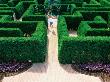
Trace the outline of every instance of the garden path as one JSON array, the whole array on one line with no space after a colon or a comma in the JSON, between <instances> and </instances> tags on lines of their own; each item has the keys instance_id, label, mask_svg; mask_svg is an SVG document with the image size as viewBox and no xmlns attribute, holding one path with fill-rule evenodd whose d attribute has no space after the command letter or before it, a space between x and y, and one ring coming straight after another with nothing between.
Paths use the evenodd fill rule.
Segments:
<instances>
[{"instance_id":1,"label":"garden path","mask_svg":"<svg viewBox=\"0 0 110 82\"><path fill-rule=\"evenodd\" d=\"M48 55L46 59L46 62L44 63L39 63L35 64L27 71L18 75L4 78L3 81L4 82L101 82L101 81L98 77L90 76L82 74L79 73L74 71L73 69L72 71L71 65L63 65L59 64L58 59L58 44L57 29L57 19L54 19L54 28L56 35L55 35L48 33Z\"/></svg>"}]
</instances>

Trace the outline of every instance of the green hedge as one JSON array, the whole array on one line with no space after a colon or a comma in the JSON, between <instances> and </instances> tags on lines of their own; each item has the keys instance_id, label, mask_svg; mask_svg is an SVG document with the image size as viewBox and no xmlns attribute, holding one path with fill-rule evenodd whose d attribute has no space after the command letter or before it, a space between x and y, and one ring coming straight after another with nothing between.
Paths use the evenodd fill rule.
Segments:
<instances>
[{"instance_id":1,"label":"green hedge","mask_svg":"<svg viewBox=\"0 0 110 82\"><path fill-rule=\"evenodd\" d=\"M18 4L20 0L9 0L7 4L9 5L7 6L14 7Z\"/></svg>"},{"instance_id":2,"label":"green hedge","mask_svg":"<svg viewBox=\"0 0 110 82\"><path fill-rule=\"evenodd\" d=\"M2 15L2 19L1 17L0 21L13 21L13 17L9 15Z\"/></svg>"},{"instance_id":3,"label":"green hedge","mask_svg":"<svg viewBox=\"0 0 110 82\"><path fill-rule=\"evenodd\" d=\"M32 36L33 37L8 37L10 38L6 37L8 38L3 37L3 39L1 36L0 41L0 60L5 61L6 61L14 59L22 61L31 60L32 60L32 62L37 63L41 62L40 63L45 61L45 57L47 53L47 45L46 47L47 42L47 38L46 33L47 35L46 27L44 23L45 22L40 21L42 22L37 22L37 25L36 30Z\"/></svg>"},{"instance_id":4,"label":"green hedge","mask_svg":"<svg viewBox=\"0 0 110 82\"><path fill-rule=\"evenodd\" d=\"M105 12L110 11L110 7L77 7L73 9L73 13L75 11L88 11L88 12L92 11L96 12L94 11L98 12L105 11L103 12L107 11Z\"/></svg>"},{"instance_id":5,"label":"green hedge","mask_svg":"<svg viewBox=\"0 0 110 82\"><path fill-rule=\"evenodd\" d=\"M62 36L68 36L69 35L66 22L65 18L63 16L59 16L58 19L58 36L59 40L58 38L59 41L61 37L62 39Z\"/></svg>"},{"instance_id":6,"label":"green hedge","mask_svg":"<svg viewBox=\"0 0 110 82\"><path fill-rule=\"evenodd\" d=\"M53 13L57 13L58 14L59 13L61 15L68 15L73 14L73 11L75 7L76 9L76 5L74 4L54 4L56 5L52 5L52 9ZM60 8L60 11L58 13L58 8Z\"/></svg>"},{"instance_id":7,"label":"green hedge","mask_svg":"<svg viewBox=\"0 0 110 82\"><path fill-rule=\"evenodd\" d=\"M0 15L11 15L12 16L14 12L13 10L0 10Z\"/></svg>"},{"instance_id":8,"label":"green hedge","mask_svg":"<svg viewBox=\"0 0 110 82\"><path fill-rule=\"evenodd\" d=\"M0 37L19 37L23 36L23 35L22 31L18 28L0 28Z\"/></svg>"},{"instance_id":9,"label":"green hedge","mask_svg":"<svg viewBox=\"0 0 110 82\"><path fill-rule=\"evenodd\" d=\"M39 3L37 4L44 4L45 0L36 0L34 1Z\"/></svg>"},{"instance_id":10,"label":"green hedge","mask_svg":"<svg viewBox=\"0 0 110 82\"><path fill-rule=\"evenodd\" d=\"M105 23L108 23L100 16L96 16L94 19L94 21L101 21Z\"/></svg>"},{"instance_id":11,"label":"green hedge","mask_svg":"<svg viewBox=\"0 0 110 82\"><path fill-rule=\"evenodd\" d=\"M4 27L7 28L19 28L24 32L22 33L27 33L31 34L35 31L36 27L35 29L36 25L36 22L32 21L31 22L29 21L25 22L27 21L22 22L10 21L11 22L7 21L1 21L0 24L0 28Z\"/></svg>"},{"instance_id":12,"label":"green hedge","mask_svg":"<svg viewBox=\"0 0 110 82\"><path fill-rule=\"evenodd\" d=\"M85 35L86 36L110 36L110 30L108 29L90 29L90 31L89 29Z\"/></svg>"},{"instance_id":13,"label":"green hedge","mask_svg":"<svg viewBox=\"0 0 110 82\"><path fill-rule=\"evenodd\" d=\"M78 37L69 37L67 27L66 22L64 17L60 16L58 19L58 39L59 37L58 44L59 42L58 47L58 58L60 63L63 64L82 63L95 62L99 62L110 63L110 56L109 58L110 50L110 40L109 40L110 38L105 36L101 37L96 36L94 37L81 37L79 36L84 36L86 35L88 31L92 30L93 31L95 29L95 32L93 34L97 35L98 33L96 32L102 32L106 33L101 35L105 35L109 36L110 33L106 26L107 26L107 23L103 22L103 19L102 21L98 20L100 19L100 17L96 17L95 20L97 21L82 21L80 25L79 24L78 33ZM93 28L89 25L92 24L94 26L96 25L96 27L98 26L102 26L102 28L106 30L99 29L98 27L97 31L95 28ZM103 26L104 26L106 27L103 28Z\"/></svg>"},{"instance_id":14,"label":"green hedge","mask_svg":"<svg viewBox=\"0 0 110 82\"><path fill-rule=\"evenodd\" d=\"M27 9L23 15L23 17L26 16L35 14L34 13L34 5L30 5L28 9Z\"/></svg>"},{"instance_id":15,"label":"green hedge","mask_svg":"<svg viewBox=\"0 0 110 82\"><path fill-rule=\"evenodd\" d=\"M93 21L96 16L100 16L105 20L107 21L108 19L108 13L110 12L106 11L80 11L81 15L82 14L85 21Z\"/></svg>"},{"instance_id":16,"label":"green hedge","mask_svg":"<svg viewBox=\"0 0 110 82\"><path fill-rule=\"evenodd\" d=\"M72 15L62 15L65 17L68 30L73 29L73 30L77 30L79 25L82 20L83 22L83 17L80 13L76 12Z\"/></svg>"},{"instance_id":17,"label":"green hedge","mask_svg":"<svg viewBox=\"0 0 110 82\"><path fill-rule=\"evenodd\" d=\"M24 21L46 21L46 16L44 15L28 15L30 16L26 16L21 19Z\"/></svg>"},{"instance_id":18,"label":"green hedge","mask_svg":"<svg viewBox=\"0 0 110 82\"><path fill-rule=\"evenodd\" d=\"M90 0L90 4L101 4L96 0Z\"/></svg>"},{"instance_id":19,"label":"green hedge","mask_svg":"<svg viewBox=\"0 0 110 82\"><path fill-rule=\"evenodd\" d=\"M1 5L2 4L6 4L9 0L0 0Z\"/></svg>"},{"instance_id":20,"label":"green hedge","mask_svg":"<svg viewBox=\"0 0 110 82\"><path fill-rule=\"evenodd\" d=\"M0 4L0 7L8 7L8 5L6 4Z\"/></svg>"},{"instance_id":21,"label":"green hedge","mask_svg":"<svg viewBox=\"0 0 110 82\"><path fill-rule=\"evenodd\" d=\"M68 30L67 27L65 18L63 16L59 16L58 19L58 27L57 25L58 29L57 32L58 30L58 50L60 54L60 51L62 39L63 36L69 36ZM59 59L60 57L61 56L62 58L62 55L60 55L59 54ZM59 61L60 61L61 60L59 60Z\"/></svg>"},{"instance_id":22,"label":"green hedge","mask_svg":"<svg viewBox=\"0 0 110 82\"><path fill-rule=\"evenodd\" d=\"M43 13L44 16L45 12L44 5L35 5L34 8L34 12L37 13Z\"/></svg>"},{"instance_id":23,"label":"green hedge","mask_svg":"<svg viewBox=\"0 0 110 82\"><path fill-rule=\"evenodd\" d=\"M99 0L101 5L105 6L110 7L110 2L106 0Z\"/></svg>"},{"instance_id":24,"label":"green hedge","mask_svg":"<svg viewBox=\"0 0 110 82\"><path fill-rule=\"evenodd\" d=\"M32 2L20 2L16 5L15 10L15 11L17 19L19 19L21 16L22 18L22 16L26 10L27 10L31 3L32 4L34 3Z\"/></svg>"},{"instance_id":25,"label":"green hedge","mask_svg":"<svg viewBox=\"0 0 110 82\"><path fill-rule=\"evenodd\" d=\"M82 21L79 26L77 32L78 36L85 36L85 35L90 28L91 30L91 27L86 23L88 22Z\"/></svg>"},{"instance_id":26,"label":"green hedge","mask_svg":"<svg viewBox=\"0 0 110 82\"><path fill-rule=\"evenodd\" d=\"M79 26L77 32L78 36L85 36L85 34L86 34L88 30L95 29L102 29L100 28L105 29L109 28L108 27L106 22L103 22L103 20L101 21L90 21L92 22L88 21L89 22L85 21L82 21Z\"/></svg>"},{"instance_id":27,"label":"green hedge","mask_svg":"<svg viewBox=\"0 0 110 82\"><path fill-rule=\"evenodd\" d=\"M60 49L59 60L60 63L64 64L79 63L77 64L82 63L95 62L99 62L110 63L110 57L109 59L110 49L110 38L106 37L105 38L99 37L85 37L87 38L81 37L73 38L67 37L63 37L62 44Z\"/></svg>"},{"instance_id":28,"label":"green hedge","mask_svg":"<svg viewBox=\"0 0 110 82\"><path fill-rule=\"evenodd\" d=\"M83 4L82 8L83 7L101 7L101 5L97 4Z\"/></svg>"},{"instance_id":29,"label":"green hedge","mask_svg":"<svg viewBox=\"0 0 110 82\"><path fill-rule=\"evenodd\" d=\"M91 28L108 28L107 22L99 21L92 21L87 23L89 24Z\"/></svg>"}]
</instances>

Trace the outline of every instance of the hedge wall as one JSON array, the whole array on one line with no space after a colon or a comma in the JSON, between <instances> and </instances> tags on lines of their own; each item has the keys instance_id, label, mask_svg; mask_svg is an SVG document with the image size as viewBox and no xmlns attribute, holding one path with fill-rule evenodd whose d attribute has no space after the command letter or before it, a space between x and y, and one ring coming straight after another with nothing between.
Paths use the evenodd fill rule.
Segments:
<instances>
[{"instance_id":1,"label":"hedge wall","mask_svg":"<svg viewBox=\"0 0 110 82\"><path fill-rule=\"evenodd\" d=\"M9 15L2 15L2 19L1 17L0 21L13 21L13 17Z\"/></svg>"},{"instance_id":2,"label":"hedge wall","mask_svg":"<svg viewBox=\"0 0 110 82\"><path fill-rule=\"evenodd\" d=\"M26 16L21 19L24 21L45 21L46 25L47 23L47 19L45 15L29 15L31 16Z\"/></svg>"},{"instance_id":3,"label":"hedge wall","mask_svg":"<svg viewBox=\"0 0 110 82\"><path fill-rule=\"evenodd\" d=\"M6 37L8 38L3 37L3 39L1 36L0 41L0 60L4 61L8 61L14 59L22 61L27 60L32 60L32 62L36 63L40 62L44 62L45 61L45 57L47 53L47 45L46 47L47 42L47 38L46 33L47 35L45 23L41 21L42 22L36 22L37 24L36 31L35 31L33 35L32 33L32 37L8 37L10 38Z\"/></svg>"},{"instance_id":4,"label":"hedge wall","mask_svg":"<svg viewBox=\"0 0 110 82\"><path fill-rule=\"evenodd\" d=\"M8 5L6 4L0 4L0 7L8 7Z\"/></svg>"},{"instance_id":5,"label":"hedge wall","mask_svg":"<svg viewBox=\"0 0 110 82\"><path fill-rule=\"evenodd\" d=\"M89 22L85 21L82 21L79 26L77 32L78 36L85 36L85 34L89 31L93 29L105 29L105 31L108 27L107 23L105 22L102 21L104 20L100 21L87 21ZM103 35L103 34L102 33L102 35Z\"/></svg>"},{"instance_id":6,"label":"hedge wall","mask_svg":"<svg viewBox=\"0 0 110 82\"><path fill-rule=\"evenodd\" d=\"M20 22L12 21L8 22L10 21L1 21L0 24L0 28L4 27L5 28L19 28L24 32L22 33L27 33L31 34L35 31L36 27L36 22L32 21L33 22L27 21Z\"/></svg>"},{"instance_id":7,"label":"hedge wall","mask_svg":"<svg viewBox=\"0 0 110 82\"><path fill-rule=\"evenodd\" d=\"M63 15L65 18L68 30L73 29L73 30L77 30L79 25L82 20L83 22L83 16L78 12L76 12L72 15Z\"/></svg>"},{"instance_id":8,"label":"hedge wall","mask_svg":"<svg viewBox=\"0 0 110 82\"><path fill-rule=\"evenodd\" d=\"M9 0L0 0L1 5L2 4L6 4Z\"/></svg>"},{"instance_id":9,"label":"hedge wall","mask_svg":"<svg viewBox=\"0 0 110 82\"><path fill-rule=\"evenodd\" d=\"M13 10L0 10L0 15L11 15L12 16L14 12Z\"/></svg>"},{"instance_id":10,"label":"hedge wall","mask_svg":"<svg viewBox=\"0 0 110 82\"><path fill-rule=\"evenodd\" d=\"M105 38L99 37L84 37L86 38L82 37L72 38L68 37L70 38L66 37L63 37L63 38L60 50L59 57L59 62L63 64L68 64L75 63L79 64L91 62L97 62L110 63L110 55L109 57L110 51L110 38L106 37Z\"/></svg>"},{"instance_id":11,"label":"hedge wall","mask_svg":"<svg viewBox=\"0 0 110 82\"><path fill-rule=\"evenodd\" d=\"M23 17L26 16L35 14L34 13L34 5L30 5L28 9L27 9L23 15Z\"/></svg>"},{"instance_id":12,"label":"hedge wall","mask_svg":"<svg viewBox=\"0 0 110 82\"><path fill-rule=\"evenodd\" d=\"M65 18L63 16L59 16L58 19L58 27L57 25L58 29L57 32L58 30L58 50L60 54L60 49L61 51L60 47L61 49L62 37L65 36L69 36L68 30L67 27ZM63 56L61 55L58 56L59 60L60 61L61 61L60 58L61 57Z\"/></svg>"},{"instance_id":13,"label":"hedge wall","mask_svg":"<svg viewBox=\"0 0 110 82\"><path fill-rule=\"evenodd\" d=\"M78 36L85 36L85 35L90 28L91 30L91 27L86 23L88 22L82 21L79 26L77 32Z\"/></svg>"},{"instance_id":14,"label":"hedge wall","mask_svg":"<svg viewBox=\"0 0 110 82\"><path fill-rule=\"evenodd\" d=\"M16 6L14 11L15 11L17 19L19 19L21 16L22 18L22 16L26 10L27 10L31 3L32 4L34 3L32 2L19 2Z\"/></svg>"},{"instance_id":15,"label":"hedge wall","mask_svg":"<svg viewBox=\"0 0 110 82\"><path fill-rule=\"evenodd\" d=\"M18 28L0 28L0 37L22 37L23 35L22 31Z\"/></svg>"},{"instance_id":16,"label":"hedge wall","mask_svg":"<svg viewBox=\"0 0 110 82\"><path fill-rule=\"evenodd\" d=\"M100 16L96 16L94 19L94 21L101 21L105 23L108 23Z\"/></svg>"},{"instance_id":17,"label":"hedge wall","mask_svg":"<svg viewBox=\"0 0 110 82\"><path fill-rule=\"evenodd\" d=\"M58 58L60 63L62 64L66 64L79 63L77 64L92 62L97 62L110 63L110 55L109 57L110 51L110 38L108 37L110 33L109 32L108 25L107 27L107 22L106 22L103 20L101 21L102 18L99 16L95 17L94 20L95 21L82 21L79 26L78 29L77 34L78 32L78 37L69 37L68 33L67 26L65 19L65 17L59 16L58 21L58 39L59 37L58 43L59 41L58 50ZM84 37L87 33L88 31L90 35L90 37ZM100 37L96 35L102 35L99 33L105 33ZM93 33L95 36L94 38L92 35ZM92 33L89 32L92 31Z\"/></svg>"},{"instance_id":18,"label":"hedge wall","mask_svg":"<svg viewBox=\"0 0 110 82\"><path fill-rule=\"evenodd\" d=\"M58 29L58 37L59 39L58 40L61 40L62 36L68 36L69 35L66 22L65 18L63 16L59 16L58 19L58 26L56 27L60 27ZM61 41L59 41L59 42L60 42Z\"/></svg>"},{"instance_id":19,"label":"hedge wall","mask_svg":"<svg viewBox=\"0 0 110 82\"><path fill-rule=\"evenodd\" d=\"M81 15L82 14L85 21L93 21L96 16L100 16L105 20L107 21L108 19L108 13L110 12L106 11L80 11Z\"/></svg>"},{"instance_id":20,"label":"hedge wall","mask_svg":"<svg viewBox=\"0 0 110 82\"><path fill-rule=\"evenodd\" d=\"M106 0L99 0L101 4L102 5L108 7L110 7L110 2Z\"/></svg>"},{"instance_id":21,"label":"hedge wall","mask_svg":"<svg viewBox=\"0 0 110 82\"><path fill-rule=\"evenodd\" d=\"M20 0L9 0L7 4L8 4L9 7L14 7L18 4Z\"/></svg>"},{"instance_id":22,"label":"hedge wall","mask_svg":"<svg viewBox=\"0 0 110 82\"><path fill-rule=\"evenodd\" d=\"M89 29L85 35L86 36L110 36L110 30L108 29L90 29L90 31Z\"/></svg>"}]
</instances>

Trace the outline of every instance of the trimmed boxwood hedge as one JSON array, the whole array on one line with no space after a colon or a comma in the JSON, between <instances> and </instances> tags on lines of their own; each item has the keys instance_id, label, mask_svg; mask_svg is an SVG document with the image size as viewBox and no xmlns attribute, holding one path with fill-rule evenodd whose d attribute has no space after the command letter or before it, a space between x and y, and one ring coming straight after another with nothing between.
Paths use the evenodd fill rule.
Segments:
<instances>
[{"instance_id":1,"label":"trimmed boxwood hedge","mask_svg":"<svg viewBox=\"0 0 110 82\"><path fill-rule=\"evenodd\" d=\"M109 28L107 29L92 29L88 30L86 34L84 35L87 36L110 36L110 32Z\"/></svg>"},{"instance_id":2,"label":"trimmed boxwood hedge","mask_svg":"<svg viewBox=\"0 0 110 82\"><path fill-rule=\"evenodd\" d=\"M45 13L44 11L43 12L42 11L41 12L39 11L39 13L43 13L42 15L38 15L35 13L35 7L41 6L40 5L35 5L35 4L30 5L29 7L23 15L22 17L22 21L45 21L46 25L47 25L47 18L44 13ZM43 6L42 6L43 7ZM43 9L43 8L42 8ZM40 9L39 10L40 10Z\"/></svg>"},{"instance_id":3,"label":"trimmed boxwood hedge","mask_svg":"<svg viewBox=\"0 0 110 82\"><path fill-rule=\"evenodd\" d=\"M100 17L96 17L94 21L82 21L78 28L78 35L80 36L76 37L69 37L68 31L67 29L67 25L64 17L60 16L59 15L58 22L58 39L59 37L58 43L59 41L58 50L58 58L60 63L63 64L70 64L74 63L79 64L91 62L99 62L110 63L110 55L109 57L110 51L110 37L104 36L102 37L96 36L98 37L94 36L96 37L91 36L89 37L85 37L85 35L88 31L93 30L95 29L96 32L96 29L97 28L100 28L100 26L102 26L101 28L105 29L107 30L106 31L108 30L107 23L103 21L105 20L100 20L99 21ZM105 30L97 29L97 30L101 31L99 32L105 31ZM107 35L109 32L108 33L106 32L104 35ZM96 24L96 27L96 28L94 28L92 27L95 27ZM97 31L96 34L97 35Z\"/></svg>"},{"instance_id":4,"label":"trimmed boxwood hedge","mask_svg":"<svg viewBox=\"0 0 110 82\"><path fill-rule=\"evenodd\" d=\"M0 10L0 15L11 15L12 16L14 12L13 10Z\"/></svg>"},{"instance_id":5,"label":"trimmed boxwood hedge","mask_svg":"<svg viewBox=\"0 0 110 82\"><path fill-rule=\"evenodd\" d=\"M18 28L0 28L0 37L22 37L23 35L22 31Z\"/></svg>"},{"instance_id":6,"label":"trimmed boxwood hedge","mask_svg":"<svg viewBox=\"0 0 110 82\"><path fill-rule=\"evenodd\" d=\"M19 19L21 16L22 18L22 16L26 10L27 10L31 3L32 4L35 2L31 2L25 1L27 2L19 2L16 6L14 11L15 11L17 19Z\"/></svg>"},{"instance_id":7,"label":"trimmed boxwood hedge","mask_svg":"<svg viewBox=\"0 0 110 82\"><path fill-rule=\"evenodd\" d=\"M65 18L63 16L60 16L58 17L58 26L59 28L58 28L58 40L60 40L60 38L62 38L62 36L68 36L69 35ZM59 41L60 42L60 41Z\"/></svg>"},{"instance_id":8,"label":"trimmed boxwood hedge","mask_svg":"<svg viewBox=\"0 0 110 82\"><path fill-rule=\"evenodd\" d=\"M19 22L13 21L1 21L0 24L0 28L4 27L5 28L19 28L24 32L22 33L27 33L31 34L35 31L36 27L36 21L30 21L32 22L28 21Z\"/></svg>"},{"instance_id":9,"label":"trimmed boxwood hedge","mask_svg":"<svg viewBox=\"0 0 110 82\"><path fill-rule=\"evenodd\" d=\"M0 4L0 7L10 7L6 4Z\"/></svg>"},{"instance_id":10,"label":"trimmed boxwood hedge","mask_svg":"<svg viewBox=\"0 0 110 82\"><path fill-rule=\"evenodd\" d=\"M27 60L32 60L32 62L36 63L40 62L44 62L45 61L45 57L47 53L47 45L46 47L47 42L47 38L46 33L47 35L46 27L45 23L41 21L39 22L35 22L37 23L37 27L35 26L32 28L36 27L36 29L34 33L33 33L31 37L8 37L10 38L6 37L8 38L2 37L0 37L0 59L4 61L6 61L14 59L22 61ZM33 23L31 22L30 22L31 24Z\"/></svg>"},{"instance_id":11,"label":"trimmed boxwood hedge","mask_svg":"<svg viewBox=\"0 0 110 82\"><path fill-rule=\"evenodd\" d=\"M109 11L80 11L81 15L82 14L85 21L93 21L96 16L100 16L105 20L107 21L108 19L108 15Z\"/></svg>"},{"instance_id":12,"label":"trimmed boxwood hedge","mask_svg":"<svg viewBox=\"0 0 110 82\"><path fill-rule=\"evenodd\" d=\"M9 0L0 0L1 5L2 4L6 4Z\"/></svg>"},{"instance_id":13,"label":"trimmed boxwood hedge","mask_svg":"<svg viewBox=\"0 0 110 82\"><path fill-rule=\"evenodd\" d=\"M1 17L0 21L13 21L13 17L9 15L2 15L2 19Z\"/></svg>"},{"instance_id":14,"label":"trimmed boxwood hedge","mask_svg":"<svg viewBox=\"0 0 110 82\"><path fill-rule=\"evenodd\" d=\"M94 19L94 21L101 21L107 23L101 16L96 16Z\"/></svg>"},{"instance_id":15,"label":"trimmed boxwood hedge","mask_svg":"<svg viewBox=\"0 0 110 82\"><path fill-rule=\"evenodd\" d=\"M110 55L109 56L110 52L110 38L106 37L84 37L86 38L82 37L73 38L67 37L63 37L62 40L62 42L59 54L59 62L63 64L69 64L74 63L79 64L91 62L99 62L110 63L110 57L109 59Z\"/></svg>"},{"instance_id":16,"label":"trimmed boxwood hedge","mask_svg":"<svg viewBox=\"0 0 110 82\"><path fill-rule=\"evenodd\" d=\"M105 6L110 7L110 2L107 0L99 0L101 4L101 5Z\"/></svg>"},{"instance_id":17,"label":"trimmed boxwood hedge","mask_svg":"<svg viewBox=\"0 0 110 82\"><path fill-rule=\"evenodd\" d=\"M84 35L88 32L86 31L90 31L92 29L102 29L100 28L105 29L109 28L108 27L107 23L105 22L102 21L104 20L100 21L87 21L89 22L85 21L82 21L79 26L77 32L79 37L80 36L86 36Z\"/></svg>"},{"instance_id":18,"label":"trimmed boxwood hedge","mask_svg":"<svg viewBox=\"0 0 110 82\"><path fill-rule=\"evenodd\" d=\"M20 0L9 0L7 4L8 4L9 7L14 7L18 4Z\"/></svg>"},{"instance_id":19,"label":"trimmed boxwood hedge","mask_svg":"<svg viewBox=\"0 0 110 82\"><path fill-rule=\"evenodd\" d=\"M90 28L91 30L91 28L88 24L87 22L83 21L82 21L79 26L77 32L78 36L85 36L85 35Z\"/></svg>"},{"instance_id":20,"label":"trimmed boxwood hedge","mask_svg":"<svg viewBox=\"0 0 110 82\"><path fill-rule=\"evenodd\" d=\"M68 30L73 29L73 30L77 30L79 25L82 20L83 22L83 16L78 12L76 12L72 15L62 15L65 17Z\"/></svg>"}]
</instances>

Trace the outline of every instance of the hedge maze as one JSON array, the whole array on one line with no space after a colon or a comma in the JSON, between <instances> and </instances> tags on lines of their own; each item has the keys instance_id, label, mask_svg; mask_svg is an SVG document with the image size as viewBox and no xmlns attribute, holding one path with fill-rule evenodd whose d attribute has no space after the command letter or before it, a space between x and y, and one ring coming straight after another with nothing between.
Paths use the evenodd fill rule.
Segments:
<instances>
[{"instance_id":1,"label":"hedge maze","mask_svg":"<svg viewBox=\"0 0 110 82\"><path fill-rule=\"evenodd\" d=\"M19 60L21 61L32 60L32 62L36 63L40 62L44 62L45 61L45 57L47 53L47 46L46 48L47 40L47 24L45 14L45 12L44 7L45 9L44 2L46 1L42 0L0 0L0 62L7 61L15 59L19 61Z\"/></svg>"},{"instance_id":2,"label":"hedge maze","mask_svg":"<svg viewBox=\"0 0 110 82\"><path fill-rule=\"evenodd\" d=\"M61 0L60 3L59 5L58 3L58 9L57 11L59 14L60 15L58 19L58 35L59 41L58 39L59 45L59 59L60 63L64 64L68 64L77 63L77 64L81 63L95 62L110 63L110 0L71 0L67 1L65 0ZM69 30L77 31L77 37L73 37L69 36Z\"/></svg>"}]
</instances>

